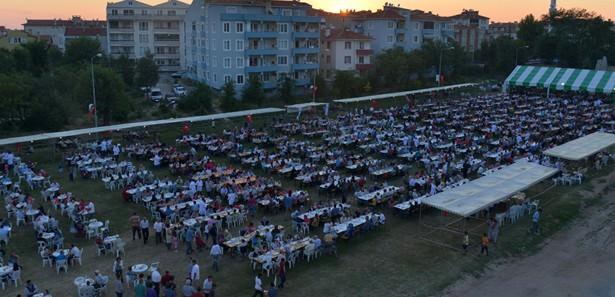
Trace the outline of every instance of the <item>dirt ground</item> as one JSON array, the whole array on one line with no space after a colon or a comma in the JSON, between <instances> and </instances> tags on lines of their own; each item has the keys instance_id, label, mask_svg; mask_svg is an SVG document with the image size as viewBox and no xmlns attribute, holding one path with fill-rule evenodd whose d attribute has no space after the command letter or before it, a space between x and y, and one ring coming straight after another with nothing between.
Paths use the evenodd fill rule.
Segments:
<instances>
[{"instance_id":1,"label":"dirt ground","mask_svg":"<svg viewBox=\"0 0 615 297\"><path fill-rule=\"evenodd\" d=\"M490 268L487 272L478 278L465 278L446 290L445 296L454 297L471 296L475 297L490 296L584 296L615 296L615 235L615 172L611 172L608 177L594 182L594 192L585 192L586 199L602 195L602 200L583 210L581 217L573 222L569 227L549 239L538 253L520 260L500 264Z\"/></svg>"}]
</instances>

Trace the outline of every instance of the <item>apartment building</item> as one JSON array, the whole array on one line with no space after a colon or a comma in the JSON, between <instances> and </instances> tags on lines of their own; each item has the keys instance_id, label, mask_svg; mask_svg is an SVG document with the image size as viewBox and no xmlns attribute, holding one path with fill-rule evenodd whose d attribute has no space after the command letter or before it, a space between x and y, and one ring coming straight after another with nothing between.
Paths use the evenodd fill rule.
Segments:
<instances>
[{"instance_id":1,"label":"apartment building","mask_svg":"<svg viewBox=\"0 0 615 297\"><path fill-rule=\"evenodd\" d=\"M427 12L420 10L411 10L411 30L412 42L419 45L417 48L421 47L424 42L437 42L448 43L454 40L454 23L451 18L437 15L431 12Z\"/></svg>"},{"instance_id":2,"label":"apartment building","mask_svg":"<svg viewBox=\"0 0 615 297\"><path fill-rule=\"evenodd\" d=\"M155 5L150 5L142 2L131 0L125 0L119 2L107 4L106 12L108 24L107 28L108 44L107 48L110 55L115 58L124 55L131 59L138 59L151 54L159 68L160 72L174 72L184 69L183 61L184 47L184 18L189 5L176 0L171 0Z\"/></svg>"},{"instance_id":3,"label":"apartment building","mask_svg":"<svg viewBox=\"0 0 615 297\"><path fill-rule=\"evenodd\" d=\"M4 26L0 26L0 49L4 49L11 50L20 45L27 43L27 42L36 40L36 38L30 34L22 30L14 30L8 29Z\"/></svg>"},{"instance_id":4,"label":"apartment building","mask_svg":"<svg viewBox=\"0 0 615 297\"><path fill-rule=\"evenodd\" d=\"M516 22L504 22L500 23L490 23L488 30L488 37L491 39L496 39L503 36L509 37L513 39L517 39L517 33L519 29L519 24Z\"/></svg>"},{"instance_id":5,"label":"apartment building","mask_svg":"<svg viewBox=\"0 0 615 297\"><path fill-rule=\"evenodd\" d=\"M355 71L358 73L363 73L367 71L372 67L371 58L374 52L371 47L372 37L359 33L354 32L347 28L326 28L321 31L321 74L323 74L326 80L333 80L336 71Z\"/></svg>"},{"instance_id":6,"label":"apartment building","mask_svg":"<svg viewBox=\"0 0 615 297\"><path fill-rule=\"evenodd\" d=\"M53 46L57 47L62 53L66 48L67 42L74 38L75 32L81 32L79 36L84 37L94 38L100 41L102 46L106 45L106 28L107 24L105 21L97 20L85 20L78 16L73 16L72 18L67 20L57 19L29 19L23 24L24 30L31 35L36 37L41 40L46 40ZM104 51L107 48L101 47Z\"/></svg>"},{"instance_id":7,"label":"apartment building","mask_svg":"<svg viewBox=\"0 0 615 297\"><path fill-rule=\"evenodd\" d=\"M463 48L470 52L480 49L480 46L483 40L487 38L489 27L489 17L481 16L477 10L468 10L464 9L461 13L450 17L450 18L454 23L454 27L455 41Z\"/></svg>"},{"instance_id":8,"label":"apartment building","mask_svg":"<svg viewBox=\"0 0 615 297\"><path fill-rule=\"evenodd\" d=\"M282 78L291 77L297 86L307 87L311 85L319 69L320 39L320 17L308 15L312 5L297 1L253 0L194 0L186 15L185 24L186 51L185 60L187 75L192 78L206 83L216 89L220 89L227 81L233 81L238 89L242 89L250 77L258 77L266 90L275 89Z\"/></svg>"}]
</instances>

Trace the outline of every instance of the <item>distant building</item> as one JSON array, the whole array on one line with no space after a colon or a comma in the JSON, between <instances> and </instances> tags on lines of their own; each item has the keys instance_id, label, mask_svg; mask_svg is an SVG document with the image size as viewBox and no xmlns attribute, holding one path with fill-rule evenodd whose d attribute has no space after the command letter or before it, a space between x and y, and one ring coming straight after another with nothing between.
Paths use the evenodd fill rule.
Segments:
<instances>
[{"instance_id":1,"label":"distant building","mask_svg":"<svg viewBox=\"0 0 615 297\"><path fill-rule=\"evenodd\" d=\"M184 69L183 58L185 49L184 32L184 18L189 5L179 1L171 0L155 5L149 5L135 0L125 0L114 3L108 3L106 10L108 26L107 34L108 40L107 48L112 57L119 57L124 55L131 59L138 59L152 54L155 62L161 72L174 72Z\"/></svg>"},{"instance_id":2,"label":"distant building","mask_svg":"<svg viewBox=\"0 0 615 297\"><path fill-rule=\"evenodd\" d=\"M106 22L99 20L85 20L78 16L75 16L68 20L56 19L28 19L23 25L25 31L34 36L42 40L46 40L52 45L56 47L63 52L66 48L67 42L67 38L66 34L67 30L71 34L80 30L83 32L80 36L95 38L101 41L101 46L104 46L106 38ZM75 36L69 36L68 40L73 39ZM87 35L88 33L92 33L92 35Z\"/></svg>"},{"instance_id":3,"label":"distant building","mask_svg":"<svg viewBox=\"0 0 615 297\"><path fill-rule=\"evenodd\" d=\"M411 35L413 39L420 46L416 47L419 48L426 42L437 42L448 43L455 39L454 30L454 22L451 18L439 16L432 13L419 10L412 10L411 16L412 24L412 31Z\"/></svg>"},{"instance_id":4,"label":"distant building","mask_svg":"<svg viewBox=\"0 0 615 297\"><path fill-rule=\"evenodd\" d=\"M455 41L463 48L470 52L480 49L481 42L486 39L489 27L489 17L481 16L477 10L468 10L464 9L462 13L449 17L454 23L454 27Z\"/></svg>"},{"instance_id":5,"label":"distant building","mask_svg":"<svg viewBox=\"0 0 615 297\"><path fill-rule=\"evenodd\" d=\"M491 39L495 39L504 36L509 37L513 39L517 39L517 33L519 29L519 24L516 22L506 22L502 23L490 23L488 31L488 37Z\"/></svg>"},{"instance_id":6,"label":"distant building","mask_svg":"<svg viewBox=\"0 0 615 297\"><path fill-rule=\"evenodd\" d=\"M250 77L258 77L266 90L274 90L282 79L290 76L298 87L310 87L319 70L320 38L321 17L312 15L311 5L297 1L263 0L195 0L188 10L185 20L185 29L186 49L185 60L187 75L194 79L205 83L216 89L220 89L227 81L233 81L238 89L243 88Z\"/></svg>"},{"instance_id":7,"label":"distant building","mask_svg":"<svg viewBox=\"0 0 615 297\"><path fill-rule=\"evenodd\" d=\"M336 29L326 28L322 30L321 39L321 72L327 80L333 80L335 71L355 71L359 73L365 72L372 67L371 58L374 52L371 48L372 37L359 33L354 32L347 28L340 28Z\"/></svg>"},{"instance_id":8,"label":"distant building","mask_svg":"<svg viewBox=\"0 0 615 297\"><path fill-rule=\"evenodd\" d=\"M4 49L11 50L20 45L36 39L35 37L26 32L22 30L15 30L7 29L3 26L0 26L0 48Z\"/></svg>"},{"instance_id":9,"label":"distant building","mask_svg":"<svg viewBox=\"0 0 615 297\"><path fill-rule=\"evenodd\" d=\"M100 42L101 48L103 51L107 52L107 30L104 28L90 28L70 27L65 28L65 44L68 44L71 40L84 37L98 40Z\"/></svg>"}]
</instances>

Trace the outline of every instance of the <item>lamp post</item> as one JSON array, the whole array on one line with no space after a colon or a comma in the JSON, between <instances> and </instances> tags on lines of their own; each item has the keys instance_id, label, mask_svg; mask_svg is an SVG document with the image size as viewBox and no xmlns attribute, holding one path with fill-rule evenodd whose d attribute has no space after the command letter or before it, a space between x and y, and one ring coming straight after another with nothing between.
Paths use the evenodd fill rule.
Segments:
<instances>
[{"instance_id":1,"label":"lamp post","mask_svg":"<svg viewBox=\"0 0 615 297\"><path fill-rule=\"evenodd\" d=\"M97 54L91 57L91 71L92 91L92 95L94 114L94 121L95 127L98 127L97 111L96 98L95 82L94 71L94 59L96 58L100 58L102 57L102 53L97 53Z\"/></svg>"},{"instance_id":2,"label":"lamp post","mask_svg":"<svg viewBox=\"0 0 615 297\"><path fill-rule=\"evenodd\" d=\"M446 48L441 48L440 51L439 60L438 77L437 84L439 88L441 85L441 78L442 66L443 52L446 50L451 50L455 48L453 47L450 47Z\"/></svg>"},{"instance_id":3,"label":"lamp post","mask_svg":"<svg viewBox=\"0 0 615 297\"><path fill-rule=\"evenodd\" d=\"M518 64L518 57L519 49L527 49L530 47L527 45L519 47L518 46L515 50L515 66L519 65Z\"/></svg>"}]
</instances>

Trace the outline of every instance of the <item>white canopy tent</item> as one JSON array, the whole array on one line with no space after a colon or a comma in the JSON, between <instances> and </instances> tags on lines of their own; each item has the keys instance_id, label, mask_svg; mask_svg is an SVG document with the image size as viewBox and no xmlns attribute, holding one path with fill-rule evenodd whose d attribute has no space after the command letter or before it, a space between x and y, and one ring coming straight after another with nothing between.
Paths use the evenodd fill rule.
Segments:
<instances>
[{"instance_id":1,"label":"white canopy tent","mask_svg":"<svg viewBox=\"0 0 615 297\"><path fill-rule=\"evenodd\" d=\"M555 157L567 160L576 161L584 159L601 151L606 149L615 144L615 134L600 132L596 132L591 134L590 134L545 151L544 154Z\"/></svg>"},{"instance_id":2,"label":"white canopy tent","mask_svg":"<svg viewBox=\"0 0 615 297\"><path fill-rule=\"evenodd\" d=\"M307 109L309 109L313 107L317 107L325 105L329 103L315 102L307 102L309 103L305 103L290 105L285 106L287 113L292 113L301 112Z\"/></svg>"},{"instance_id":3,"label":"white canopy tent","mask_svg":"<svg viewBox=\"0 0 615 297\"><path fill-rule=\"evenodd\" d=\"M337 103L353 103L365 101L378 100L405 96L426 93L455 89L460 88L471 87L477 85L476 83L467 83L463 84L459 84L439 87L435 87L423 89L408 91L367 96L334 100L333 101Z\"/></svg>"},{"instance_id":4,"label":"white canopy tent","mask_svg":"<svg viewBox=\"0 0 615 297\"><path fill-rule=\"evenodd\" d=\"M264 108L262 109L257 109L223 113L209 115L167 119L150 121L139 122L97 127L98 128L91 128L39 134L34 135L0 139L0 146L29 142L69 137L111 131L117 131L126 129L172 124L187 122L199 122L230 118L241 117L249 115L255 115L282 112L285 110L277 108Z\"/></svg>"},{"instance_id":5,"label":"white canopy tent","mask_svg":"<svg viewBox=\"0 0 615 297\"><path fill-rule=\"evenodd\" d=\"M468 217L477 212L507 199L516 193L524 190L556 174L559 170L525 160L520 160L493 173L457 187L423 199L423 203L439 209L464 217Z\"/></svg>"}]
</instances>

